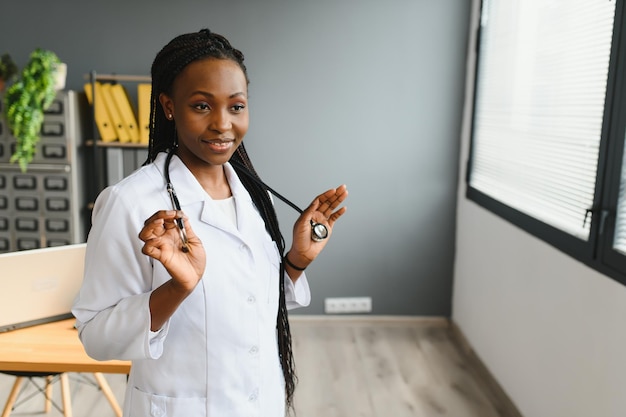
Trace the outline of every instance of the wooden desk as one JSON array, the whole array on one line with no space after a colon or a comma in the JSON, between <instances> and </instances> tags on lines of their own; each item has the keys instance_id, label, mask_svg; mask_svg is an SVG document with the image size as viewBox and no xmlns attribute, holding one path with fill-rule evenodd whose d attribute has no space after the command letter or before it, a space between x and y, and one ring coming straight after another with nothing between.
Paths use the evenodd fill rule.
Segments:
<instances>
[{"instance_id":1,"label":"wooden desk","mask_svg":"<svg viewBox=\"0 0 626 417\"><path fill-rule=\"evenodd\" d=\"M130 372L131 363L126 361L97 361L88 357L78 337L78 332L74 327L75 319L69 319L61 321L49 323L12 331L0 333L0 371L39 372L64 373L69 372L80 372L93 373L105 396L118 416L122 416L120 408L102 373L115 373L126 374ZM67 377L62 375L63 403L66 416L71 416L71 407ZM20 387L18 379L10 395L7 405L14 402ZM6 407L3 416L7 415Z\"/></svg>"}]
</instances>

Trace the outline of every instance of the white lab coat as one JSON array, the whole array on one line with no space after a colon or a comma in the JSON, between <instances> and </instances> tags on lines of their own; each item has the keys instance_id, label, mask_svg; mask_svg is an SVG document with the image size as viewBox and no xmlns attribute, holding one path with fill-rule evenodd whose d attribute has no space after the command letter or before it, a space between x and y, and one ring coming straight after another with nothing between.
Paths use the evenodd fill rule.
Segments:
<instances>
[{"instance_id":1,"label":"white lab coat","mask_svg":"<svg viewBox=\"0 0 626 417\"><path fill-rule=\"evenodd\" d=\"M73 308L80 337L88 354L98 360L133 360L124 403L124 416L229 417L284 417L284 381L278 355L276 324L279 292L278 280L280 256L247 192L230 165L224 165L236 206L237 227L222 212L213 208L214 202L180 160L174 156L170 168L170 175L184 211L195 232L202 241L207 255L206 270L200 283L159 332L151 332L148 302L151 291L171 278L162 265L141 253L142 243L137 236L145 220L159 209L172 209L163 175L165 154L161 153L154 163L141 168L119 183L104 190L97 199L93 214L93 226L88 238L84 282ZM309 305L310 294L306 276L302 275L294 284L284 275L288 308Z\"/></svg>"}]
</instances>

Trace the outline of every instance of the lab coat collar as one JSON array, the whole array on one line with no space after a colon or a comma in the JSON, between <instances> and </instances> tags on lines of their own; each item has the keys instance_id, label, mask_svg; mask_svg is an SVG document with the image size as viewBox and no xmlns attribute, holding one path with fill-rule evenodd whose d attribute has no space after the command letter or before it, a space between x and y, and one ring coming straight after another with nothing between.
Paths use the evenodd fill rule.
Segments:
<instances>
[{"instance_id":1,"label":"lab coat collar","mask_svg":"<svg viewBox=\"0 0 626 417\"><path fill-rule=\"evenodd\" d=\"M211 209L212 199L202 187L195 177L178 156L174 155L170 163L170 178L182 207L184 212L184 207L198 202L204 202L203 208L200 220L204 222L234 234L240 235L239 231L243 231L246 226L246 220L250 214L250 210L254 210L250 195L240 180L230 163L224 165L226 176L233 196L235 200L237 216L237 229L220 212ZM155 160L155 164L157 168L162 174L164 179L164 167L167 153L160 153ZM164 193L165 191L165 179L164 181Z\"/></svg>"}]
</instances>

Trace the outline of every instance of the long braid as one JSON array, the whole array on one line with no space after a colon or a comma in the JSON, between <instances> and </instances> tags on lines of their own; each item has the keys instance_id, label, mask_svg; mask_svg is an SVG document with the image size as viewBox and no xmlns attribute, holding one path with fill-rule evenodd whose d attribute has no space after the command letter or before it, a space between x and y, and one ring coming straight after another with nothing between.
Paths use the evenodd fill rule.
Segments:
<instances>
[{"instance_id":1,"label":"long braid","mask_svg":"<svg viewBox=\"0 0 626 417\"><path fill-rule=\"evenodd\" d=\"M204 29L198 32L181 35L172 40L157 55L151 67L152 81L149 146L146 164L154 161L159 153L170 150L178 144L175 125L166 118L159 100L159 94L164 93L170 95L173 82L179 73L190 63L202 58L227 59L237 63L242 70L249 84L243 53L232 47L228 40L222 36ZM276 213L267 191L255 182L240 172L239 164L258 177L258 176L242 143L230 159L238 163L233 165L239 177L264 221L266 229L277 246L281 257L279 283L279 305L276 322L280 359L285 383L286 405L288 409L293 409L293 397L297 381L288 316L285 298L284 279L285 269L282 260L285 249L285 242L280 230Z\"/></svg>"}]
</instances>

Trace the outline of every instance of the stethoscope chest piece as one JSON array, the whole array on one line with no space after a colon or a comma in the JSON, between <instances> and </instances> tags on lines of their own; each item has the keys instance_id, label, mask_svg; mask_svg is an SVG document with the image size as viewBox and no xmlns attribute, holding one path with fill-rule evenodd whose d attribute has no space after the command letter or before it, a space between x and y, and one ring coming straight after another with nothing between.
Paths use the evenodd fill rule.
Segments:
<instances>
[{"instance_id":1,"label":"stethoscope chest piece","mask_svg":"<svg viewBox=\"0 0 626 417\"><path fill-rule=\"evenodd\" d=\"M318 223L311 220L311 228L312 226L311 234L311 238L313 241L320 242L327 238L328 236L328 230L324 224Z\"/></svg>"}]
</instances>

